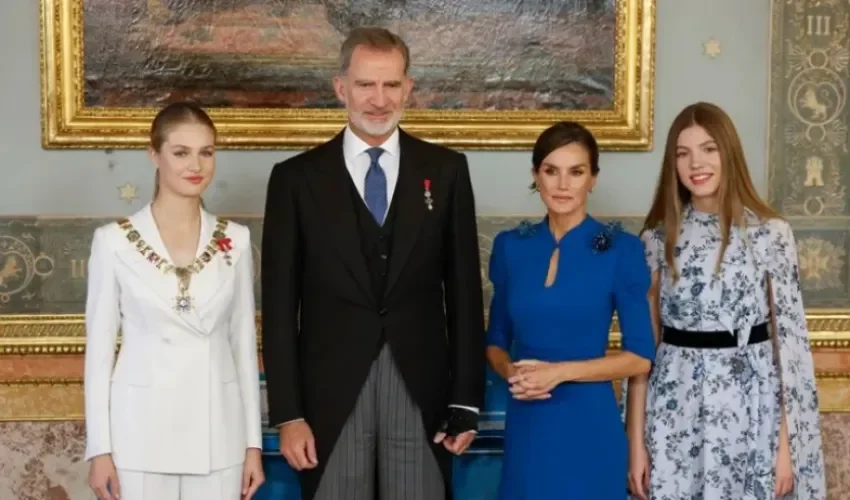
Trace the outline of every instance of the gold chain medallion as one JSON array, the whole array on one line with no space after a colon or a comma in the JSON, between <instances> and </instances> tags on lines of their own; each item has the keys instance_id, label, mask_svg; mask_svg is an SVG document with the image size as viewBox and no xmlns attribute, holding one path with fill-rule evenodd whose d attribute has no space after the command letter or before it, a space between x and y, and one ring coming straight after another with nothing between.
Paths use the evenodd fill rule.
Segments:
<instances>
[{"instance_id":1,"label":"gold chain medallion","mask_svg":"<svg viewBox=\"0 0 850 500\"><path fill-rule=\"evenodd\" d=\"M177 267L161 256L144 240L129 220L125 218L118 221L119 226L125 231L128 240L140 253L143 257L154 265L159 270L165 274L174 273L178 279L178 289L177 294L174 298L174 307L177 312L184 313L189 312L193 307L192 296L188 293L192 275L200 273L208 262L220 251L224 251L224 258L227 265L232 265L232 258L228 252L232 249L231 240L227 236L225 231L229 221L225 219L217 217L215 230L211 239L199 257L191 264L185 267Z\"/></svg>"}]
</instances>

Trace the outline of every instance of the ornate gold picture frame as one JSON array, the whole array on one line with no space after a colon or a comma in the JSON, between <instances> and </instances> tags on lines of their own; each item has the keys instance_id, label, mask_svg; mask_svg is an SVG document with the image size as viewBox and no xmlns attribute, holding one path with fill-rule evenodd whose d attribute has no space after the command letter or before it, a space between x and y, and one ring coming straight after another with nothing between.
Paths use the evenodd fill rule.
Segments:
<instances>
[{"instance_id":1,"label":"ornate gold picture frame","mask_svg":"<svg viewBox=\"0 0 850 500\"><path fill-rule=\"evenodd\" d=\"M202 86L212 85L197 74L232 74L233 88L219 88L201 100L219 126L221 147L242 149L305 148L327 140L344 125L344 112L327 99L339 44L346 21L344 9L354 5L328 0L295 0L298 15L280 5L259 17L256 10L273 2L236 1L225 13L208 11L203 2L194 2L193 12L176 12L170 0L136 0L106 5L103 0L41 0L42 147L48 148L141 148L147 144L147 130L164 93L171 93L169 98L196 97ZM442 50L437 50L427 25L406 23L403 9L396 20L367 18L400 31L411 47L414 74L416 102L407 111L402 126L422 138L457 148L498 150L529 149L542 129L559 120L578 120L593 130L605 150L651 150L653 131L655 0L589 0L568 8L583 10L562 15L527 14L541 24L529 27L510 12L472 11L478 4L473 0L464 4L467 16L430 23L461 22L454 31L440 24L442 34L451 33ZM276 40L297 36L279 27L311 8L311 19L328 19L318 28L322 33L291 48L269 53ZM252 13L255 25L277 15L277 27L260 26L251 32L232 34L216 48L216 36L237 25L237 16ZM291 94L298 100L326 82L323 105L300 106L285 102L274 108L262 106ZM563 35L575 30L551 25L556 18L565 23L581 17L587 34ZM116 72L114 88L104 90L104 57ZM497 43L477 32L488 29L516 39ZM262 97L242 89L257 78L256 86L274 87ZM249 52L228 52L233 36L249 46ZM381 0L361 0L373 14L383 12ZM132 52L125 45L106 42L108 36L135 40ZM280 74L292 81L287 90L275 91ZM605 9L605 17L582 17L591 8ZM494 90L487 86L502 77L511 84ZM542 30L551 30L540 40L522 41ZM483 69L482 62L504 56L504 61ZM318 55L299 56L295 50L314 50ZM174 32L184 29L185 37L175 42ZM253 98L259 99L246 107L235 103ZM183 73L197 75L190 81L179 80ZM417 0L408 0L406 9L414 9ZM310 92L302 91L301 84L312 85ZM502 55L513 49L517 56Z\"/></svg>"}]
</instances>

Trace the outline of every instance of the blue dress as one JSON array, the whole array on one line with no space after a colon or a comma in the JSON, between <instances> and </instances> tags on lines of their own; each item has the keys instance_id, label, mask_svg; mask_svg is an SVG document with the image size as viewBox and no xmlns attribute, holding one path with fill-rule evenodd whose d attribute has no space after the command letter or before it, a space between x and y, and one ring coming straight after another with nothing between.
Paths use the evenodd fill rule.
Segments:
<instances>
[{"instance_id":1,"label":"blue dress","mask_svg":"<svg viewBox=\"0 0 850 500\"><path fill-rule=\"evenodd\" d=\"M623 335L623 349L653 361L655 348L647 294L650 284L650 275L641 241L636 236L613 229L588 216L556 242L545 220L499 233L494 241L489 272L494 291L489 316L488 343L510 352L513 360L532 359L551 362L589 360L606 356L613 313L617 312ZM623 500L627 498L627 440L612 382L567 382L555 388L550 399L534 401L509 400L506 417L504 457L499 496L500 500L566 499L571 500ZM557 273L553 285L547 288L545 282L551 257L556 246L560 253Z\"/></svg>"}]
</instances>

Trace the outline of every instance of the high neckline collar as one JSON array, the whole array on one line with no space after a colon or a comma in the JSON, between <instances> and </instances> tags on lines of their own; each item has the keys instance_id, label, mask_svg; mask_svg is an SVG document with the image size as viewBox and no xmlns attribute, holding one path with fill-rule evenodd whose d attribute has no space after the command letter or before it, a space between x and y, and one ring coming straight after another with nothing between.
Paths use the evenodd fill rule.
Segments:
<instances>
[{"instance_id":1,"label":"high neckline collar","mask_svg":"<svg viewBox=\"0 0 850 500\"><path fill-rule=\"evenodd\" d=\"M544 235L557 245L562 245L564 242L573 240L577 238L581 238L585 235L588 235L591 229L598 224L593 217L588 214L578 224L570 229L557 241L550 227L549 222L549 217L547 214L538 224L540 230L537 232ZM590 236L587 236L589 242Z\"/></svg>"},{"instance_id":2,"label":"high neckline collar","mask_svg":"<svg viewBox=\"0 0 850 500\"><path fill-rule=\"evenodd\" d=\"M719 215L716 213L701 211L695 208L693 204L689 203L686 208L685 214L685 218L691 220L699 222L715 222L719 221Z\"/></svg>"}]
</instances>

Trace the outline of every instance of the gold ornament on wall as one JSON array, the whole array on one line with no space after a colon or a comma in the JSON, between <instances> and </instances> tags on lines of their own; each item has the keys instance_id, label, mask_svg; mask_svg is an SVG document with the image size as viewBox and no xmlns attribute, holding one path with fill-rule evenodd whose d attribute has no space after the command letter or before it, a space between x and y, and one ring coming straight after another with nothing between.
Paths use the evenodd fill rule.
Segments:
<instances>
[{"instance_id":1,"label":"gold ornament on wall","mask_svg":"<svg viewBox=\"0 0 850 500\"><path fill-rule=\"evenodd\" d=\"M16 234L0 234L0 313L15 305L9 303L16 297L20 299L21 303L29 303L39 298L37 283L46 279L52 275L56 267L54 259L43 252L37 250L35 237L30 233ZM0 327L0 337L2 337L2 327Z\"/></svg>"},{"instance_id":2,"label":"gold ornament on wall","mask_svg":"<svg viewBox=\"0 0 850 500\"><path fill-rule=\"evenodd\" d=\"M798 153L790 155L786 162L786 177L789 181L787 194L778 207L785 215L817 217L832 216L839 216L845 213L847 200L846 189L841 174L840 158L826 148L818 148L821 150L813 153L801 147Z\"/></svg>"},{"instance_id":3,"label":"gold ornament on wall","mask_svg":"<svg viewBox=\"0 0 850 500\"><path fill-rule=\"evenodd\" d=\"M721 53L721 44L719 40L713 38L708 40L703 43L703 50L704 54L713 59L718 57Z\"/></svg>"},{"instance_id":4,"label":"gold ornament on wall","mask_svg":"<svg viewBox=\"0 0 850 500\"><path fill-rule=\"evenodd\" d=\"M801 279L801 284L804 290L814 291L835 290L840 292L843 288L842 273L838 270L845 269L846 253L845 244L838 244L816 237L801 238L798 244L798 249Z\"/></svg>"},{"instance_id":5,"label":"gold ornament on wall","mask_svg":"<svg viewBox=\"0 0 850 500\"><path fill-rule=\"evenodd\" d=\"M138 198L137 192L138 188L135 184L126 183L117 187L119 194L119 198L129 204Z\"/></svg>"}]
</instances>

